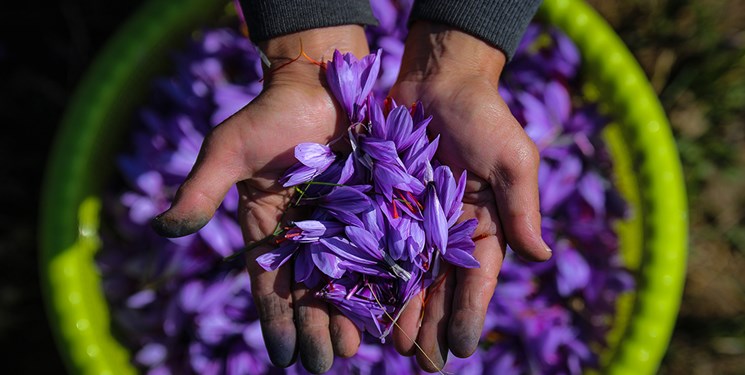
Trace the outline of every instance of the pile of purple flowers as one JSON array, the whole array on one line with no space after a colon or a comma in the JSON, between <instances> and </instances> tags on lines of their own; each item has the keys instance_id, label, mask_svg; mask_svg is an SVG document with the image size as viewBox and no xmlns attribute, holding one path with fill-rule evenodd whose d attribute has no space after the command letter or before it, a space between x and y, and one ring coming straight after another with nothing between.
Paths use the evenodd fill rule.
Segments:
<instances>
[{"instance_id":1,"label":"pile of purple flowers","mask_svg":"<svg viewBox=\"0 0 745 375\"><path fill-rule=\"evenodd\" d=\"M294 149L298 161L281 180L286 188L294 186L298 193L295 205L310 206L313 210L308 220L296 221L275 235L278 248L256 259L265 270L275 270L294 256L295 281L319 289L317 296L333 304L362 330L382 339L391 331L393 320L411 298L430 285L440 273L442 261L461 267L474 268L480 265L471 254L475 247L472 237L477 224L476 218L456 223L460 217L466 177L464 172L457 181L449 167L432 162L440 137L429 140L426 129L432 117L426 117L421 102L409 108L391 101L387 115L371 93L380 67L380 51L358 60L352 54L335 51L333 59L326 64L326 76L330 89L349 117L348 135L336 141L348 143L352 150L348 155L337 154L327 145L303 142Z\"/></svg>"},{"instance_id":2,"label":"pile of purple flowers","mask_svg":"<svg viewBox=\"0 0 745 375\"><path fill-rule=\"evenodd\" d=\"M146 374L183 374L306 373L299 364L283 370L272 367L262 340L248 280L240 264L222 260L244 246L236 219L237 191L231 190L212 221L196 234L178 239L163 239L149 229L149 219L165 209L192 166L206 132L254 98L261 90L261 63L256 49L234 29L206 30L176 57L172 76L154 81L152 98L141 112L128 150L118 159L124 185L116 183L105 207L111 225L103 229L103 248L97 259L119 339L132 350L134 364ZM604 347L619 294L633 288L633 278L620 262L613 224L626 210L609 177L612 166L599 133L607 122L594 105L575 94L582 85L579 54L570 40L553 28L531 24L515 56L503 74L499 91L540 150L542 159L539 177L544 238L554 251L553 259L541 264L526 263L508 253L486 319L480 349L468 359L451 358L443 371L459 373L576 373L598 365L598 351ZM329 373L392 374L420 372L414 360L399 356L390 344L381 344L379 338L392 329L385 320L372 319L387 314L394 316L399 303L431 283L437 258L464 266L476 266L468 255L468 224L457 224L460 181L431 159L437 142L424 137L428 120L421 105L409 108L392 104L387 112L365 95L351 96L342 91L334 93L350 116L350 157L343 157L335 150L345 142L332 145L300 145L296 153L300 162L282 182L303 192L301 203L316 206L314 216L279 229L283 241L275 252L260 259L269 268L296 254L296 278L318 288L320 296L337 305L368 331L356 357L336 360ZM372 6L381 26L367 30L373 50L382 49L373 61L357 61L370 72L361 86L382 98L396 79L406 29L407 5L394 1L373 1ZM355 61L341 57L328 71L351 67ZM386 244L375 243L382 231L407 235L386 237ZM446 246L460 235L465 246ZM385 255L374 251L380 246L389 249ZM421 163L429 168L409 168L413 163ZM379 74L371 74L379 60ZM327 278L337 279L330 287Z\"/></svg>"}]
</instances>

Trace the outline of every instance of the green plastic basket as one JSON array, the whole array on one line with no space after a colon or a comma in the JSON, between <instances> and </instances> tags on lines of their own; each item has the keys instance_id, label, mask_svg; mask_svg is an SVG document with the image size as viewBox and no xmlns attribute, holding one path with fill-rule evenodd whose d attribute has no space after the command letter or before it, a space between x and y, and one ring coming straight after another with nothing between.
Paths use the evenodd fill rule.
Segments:
<instances>
[{"instance_id":1,"label":"green plastic basket","mask_svg":"<svg viewBox=\"0 0 745 375\"><path fill-rule=\"evenodd\" d=\"M168 52L201 26L213 24L224 11L226 4L212 0L151 0L123 27L97 59L78 89L62 123L47 168L41 207L41 273L50 321L61 352L72 374L128 374L137 372L130 362L130 354L114 337L94 258L99 246L98 231L101 190L107 178L112 177L114 151L119 140L125 137L134 112L144 96L151 80L165 65ZM645 75L623 43L602 18L581 0L545 0L538 16L563 30L579 47L588 77L587 94L596 98L616 121L604 133L614 161L616 182L633 210L633 218L617 225L625 265L636 272L638 290L620 299L616 322L609 338L610 346L602 352L602 374L655 374L668 344L679 307L685 274L687 239L686 199L680 164L667 119Z\"/></svg>"}]
</instances>

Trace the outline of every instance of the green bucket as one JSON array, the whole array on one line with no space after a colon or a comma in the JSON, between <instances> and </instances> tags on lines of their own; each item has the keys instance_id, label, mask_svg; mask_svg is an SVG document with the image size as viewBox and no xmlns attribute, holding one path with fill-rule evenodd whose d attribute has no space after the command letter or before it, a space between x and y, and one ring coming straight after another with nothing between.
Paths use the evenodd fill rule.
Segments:
<instances>
[{"instance_id":1,"label":"green bucket","mask_svg":"<svg viewBox=\"0 0 745 375\"><path fill-rule=\"evenodd\" d=\"M98 230L101 192L107 178L113 178L113 159L119 140L125 138L134 112L144 97L153 77L163 69L170 51L200 27L215 24L228 5L214 0L150 0L115 36L96 60L78 89L64 118L48 163L41 206L41 272L50 323L55 331L58 346L72 374L128 374L137 372L130 362L130 354L114 337L94 258L99 247ZM656 372L669 342L679 307L685 276L687 240L687 208L681 167L668 121L645 75L623 43L604 20L581 0L545 0L538 16L562 30L579 46L588 80L586 93L596 98L616 121L605 130L605 137L614 161L615 182L632 208L633 218L618 224L622 256L626 266L636 273L637 291L620 299L615 323L609 338L610 346L601 353L603 374L652 374Z\"/></svg>"}]
</instances>

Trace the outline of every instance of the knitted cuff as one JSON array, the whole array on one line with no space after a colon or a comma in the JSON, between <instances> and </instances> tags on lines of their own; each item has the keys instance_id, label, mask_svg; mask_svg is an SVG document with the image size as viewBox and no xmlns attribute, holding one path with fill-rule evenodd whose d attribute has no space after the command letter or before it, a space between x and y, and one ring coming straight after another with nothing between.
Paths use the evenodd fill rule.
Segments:
<instances>
[{"instance_id":1,"label":"knitted cuff","mask_svg":"<svg viewBox=\"0 0 745 375\"><path fill-rule=\"evenodd\" d=\"M409 21L423 20L450 25L479 38L491 44L505 53L508 60L512 57L527 26L540 4L541 0L416 0Z\"/></svg>"},{"instance_id":2,"label":"knitted cuff","mask_svg":"<svg viewBox=\"0 0 745 375\"><path fill-rule=\"evenodd\" d=\"M352 24L371 25L378 25L374 17L368 0L349 0L345 1L333 0L240 0L241 6L244 12L249 31L250 39L255 43L267 40L277 36L317 28Z\"/></svg>"}]
</instances>

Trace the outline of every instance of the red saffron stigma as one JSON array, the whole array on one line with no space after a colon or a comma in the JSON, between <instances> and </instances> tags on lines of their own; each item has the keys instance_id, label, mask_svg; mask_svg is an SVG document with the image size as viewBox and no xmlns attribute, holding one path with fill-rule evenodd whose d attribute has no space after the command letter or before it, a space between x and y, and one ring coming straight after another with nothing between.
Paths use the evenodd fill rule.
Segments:
<instances>
[{"instance_id":1,"label":"red saffron stigma","mask_svg":"<svg viewBox=\"0 0 745 375\"><path fill-rule=\"evenodd\" d=\"M300 39L300 53L294 58L287 62L286 62L272 70L273 73L285 67L290 64L294 63L302 57L303 57L307 60L313 64L325 69L326 65L324 62L320 62L308 56L304 50L302 39ZM264 78L260 78L260 82L263 82Z\"/></svg>"},{"instance_id":2,"label":"red saffron stigma","mask_svg":"<svg viewBox=\"0 0 745 375\"><path fill-rule=\"evenodd\" d=\"M383 105L384 113L387 117L388 114L391 110L392 102L392 98L389 96L387 96L384 100Z\"/></svg>"},{"instance_id":3,"label":"red saffron stigma","mask_svg":"<svg viewBox=\"0 0 745 375\"><path fill-rule=\"evenodd\" d=\"M244 37L249 38L249 33L247 23L245 17L245 15L243 11L239 1L237 0L233 0L233 3L236 14L238 17L240 25L240 29L241 33Z\"/></svg>"},{"instance_id":4,"label":"red saffron stigma","mask_svg":"<svg viewBox=\"0 0 745 375\"><path fill-rule=\"evenodd\" d=\"M301 55L307 60L315 65L325 69L325 64L324 62L320 62L314 59L307 55L303 49L301 44Z\"/></svg>"},{"instance_id":5,"label":"red saffron stigma","mask_svg":"<svg viewBox=\"0 0 745 375\"><path fill-rule=\"evenodd\" d=\"M409 208L413 213L414 209L413 207L400 191L398 191L398 194L401 199L408 208Z\"/></svg>"},{"instance_id":6,"label":"red saffron stigma","mask_svg":"<svg viewBox=\"0 0 745 375\"><path fill-rule=\"evenodd\" d=\"M422 316L419 318L421 319L423 318L424 310L424 309L426 302L425 298L426 290L424 285L425 283L424 278L422 278L421 283L421 292L419 293L420 299L421 297L422 311Z\"/></svg>"},{"instance_id":7,"label":"red saffron stigma","mask_svg":"<svg viewBox=\"0 0 745 375\"><path fill-rule=\"evenodd\" d=\"M472 238L474 242L475 241L476 241L484 239L488 237L490 235L486 234L482 234L478 236Z\"/></svg>"}]
</instances>

